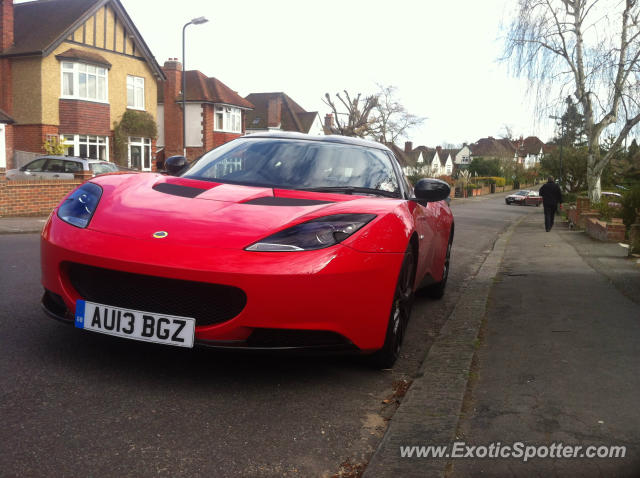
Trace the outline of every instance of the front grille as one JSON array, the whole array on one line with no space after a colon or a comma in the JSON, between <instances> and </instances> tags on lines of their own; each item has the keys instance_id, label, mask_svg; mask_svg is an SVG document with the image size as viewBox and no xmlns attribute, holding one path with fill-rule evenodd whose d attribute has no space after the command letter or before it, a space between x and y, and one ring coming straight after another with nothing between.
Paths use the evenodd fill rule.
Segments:
<instances>
[{"instance_id":1,"label":"front grille","mask_svg":"<svg viewBox=\"0 0 640 478\"><path fill-rule=\"evenodd\" d=\"M67 271L71 283L81 297L88 301L119 307L162 314L196 318L196 326L216 324L230 319L238 315L246 304L246 294L241 289L230 286L144 275L107 269L74 263L67 263Z\"/></svg>"},{"instance_id":2,"label":"front grille","mask_svg":"<svg viewBox=\"0 0 640 478\"><path fill-rule=\"evenodd\" d=\"M346 338L339 334L330 331L310 330L283 329L256 328L248 338L246 342L249 347L264 347L268 348L289 347L299 348L326 347L340 347L347 346L351 344Z\"/></svg>"}]
</instances>

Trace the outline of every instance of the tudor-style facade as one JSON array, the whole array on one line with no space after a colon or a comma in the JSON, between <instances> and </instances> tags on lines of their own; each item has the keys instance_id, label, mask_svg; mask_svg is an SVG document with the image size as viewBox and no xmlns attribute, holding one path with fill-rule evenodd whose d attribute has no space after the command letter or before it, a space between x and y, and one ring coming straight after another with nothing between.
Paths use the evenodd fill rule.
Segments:
<instances>
[{"instance_id":1,"label":"tudor-style facade","mask_svg":"<svg viewBox=\"0 0 640 478\"><path fill-rule=\"evenodd\" d=\"M156 118L157 81L164 79L164 74L119 0L46 0L13 5L12 0L1 0L3 13L2 34L9 33L13 37L11 44L5 44L0 52L2 82L8 81L11 110L6 112L14 118L13 133L13 148L16 152L16 157L29 158L28 153L40 154L45 141L56 137L64 144L66 154L114 161L113 127L128 109L146 112ZM125 157L118 158L120 163L137 169L148 170L152 168L152 144L154 138L129 137ZM12 22L4 21L7 15L13 15ZM11 166L20 165L9 159Z\"/></svg>"},{"instance_id":2,"label":"tudor-style facade","mask_svg":"<svg viewBox=\"0 0 640 478\"><path fill-rule=\"evenodd\" d=\"M198 70L185 71L186 94L185 101L186 110L185 125L186 140L183 144L182 131L182 64L174 58L165 62L163 68L166 78L162 88L158 89L158 111L157 115L158 131L158 156L160 160L176 155L182 155L186 148L186 157L190 160L195 159L207 151L236 138L244 134L245 114L253 108L252 104L216 78L208 77Z\"/></svg>"}]
</instances>

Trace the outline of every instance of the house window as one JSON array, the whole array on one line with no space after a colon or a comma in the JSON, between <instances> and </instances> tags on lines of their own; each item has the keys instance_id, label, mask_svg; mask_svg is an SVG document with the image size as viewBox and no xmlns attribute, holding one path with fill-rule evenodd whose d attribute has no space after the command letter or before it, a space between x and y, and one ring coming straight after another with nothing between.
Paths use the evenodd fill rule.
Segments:
<instances>
[{"instance_id":1,"label":"house window","mask_svg":"<svg viewBox=\"0 0 640 478\"><path fill-rule=\"evenodd\" d=\"M241 133L241 112L240 108L228 106L216 106L215 113L214 131L220 131L236 133Z\"/></svg>"},{"instance_id":2,"label":"house window","mask_svg":"<svg viewBox=\"0 0 640 478\"><path fill-rule=\"evenodd\" d=\"M76 135L64 134L60 136L60 142L65 148L65 155L108 161L109 156L108 143L108 137L104 136L84 135Z\"/></svg>"},{"instance_id":3,"label":"house window","mask_svg":"<svg viewBox=\"0 0 640 478\"><path fill-rule=\"evenodd\" d=\"M151 171L151 139L138 137L129 137L128 148L128 167L145 171Z\"/></svg>"},{"instance_id":4,"label":"house window","mask_svg":"<svg viewBox=\"0 0 640 478\"><path fill-rule=\"evenodd\" d=\"M107 97L108 83L107 69L99 66L82 63L66 62L62 62L61 66L62 72L61 83L62 97L66 98L79 99L104 102L108 101Z\"/></svg>"},{"instance_id":5,"label":"house window","mask_svg":"<svg viewBox=\"0 0 640 478\"><path fill-rule=\"evenodd\" d=\"M144 88L144 78L128 75L127 78L127 107L129 108L143 110L145 109Z\"/></svg>"}]
</instances>

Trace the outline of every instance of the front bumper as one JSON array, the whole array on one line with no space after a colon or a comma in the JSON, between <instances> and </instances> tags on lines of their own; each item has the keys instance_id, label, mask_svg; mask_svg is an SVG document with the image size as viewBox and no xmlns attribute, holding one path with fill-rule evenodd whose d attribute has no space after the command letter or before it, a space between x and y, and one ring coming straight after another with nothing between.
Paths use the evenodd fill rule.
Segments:
<instances>
[{"instance_id":1,"label":"front bumper","mask_svg":"<svg viewBox=\"0 0 640 478\"><path fill-rule=\"evenodd\" d=\"M149 276L235 287L246 293L246 303L238 315L218 323L196 327L195 338L197 344L218 347L281 348L351 346L364 351L372 351L382 347L396 282L403 255L392 253L363 253L342 245L316 251L275 253L255 252L233 249L216 249L179 245L165 239L140 240L73 227L65 223L53 214L43 230L41 242L42 283L46 290L43 306L49 315L72 323L77 299L85 299L73 285L68 273L70 263Z\"/></svg>"}]
</instances>

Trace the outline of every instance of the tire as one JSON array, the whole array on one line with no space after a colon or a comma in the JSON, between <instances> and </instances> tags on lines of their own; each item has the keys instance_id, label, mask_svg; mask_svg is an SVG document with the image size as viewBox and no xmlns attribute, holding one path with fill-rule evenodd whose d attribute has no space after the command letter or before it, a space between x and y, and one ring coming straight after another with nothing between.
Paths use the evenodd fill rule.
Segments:
<instances>
[{"instance_id":1,"label":"tire","mask_svg":"<svg viewBox=\"0 0 640 478\"><path fill-rule=\"evenodd\" d=\"M413 287L415 279L416 260L415 260L413 250L410 245L405 253L402 265L399 273L389 318L383 347L370 356L370 363L378 368L391 368L399 356L400 350L412 309L414 297L414 292Z\"/></svg>"},{"instance_id":2,"label":"tire","mask_svg":"<svg viewBox=\"0 0 640 478\"><path fill-rule=\"evenodd\" d=\"M441 299L444 295L445 290L448 278L450 266L450 257L452 246L453 239L453 235L451 233L450 236L447 247L443 269L443 277L441 281L431 285L425 289L425 294L429 297L436 300Z\"/></svg>"},{"instance_id":3,"label":"tire","mask_svg":"<svg viewBox=\"0 0 640 478\"><path fill-rule=\"evenodd\" d=\"M536 205L536 207L539 207L540 206L540 202L537 202Z\"/></svg>"}]
</instances>

